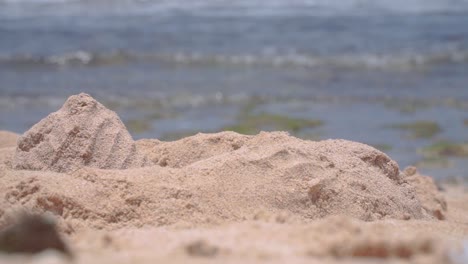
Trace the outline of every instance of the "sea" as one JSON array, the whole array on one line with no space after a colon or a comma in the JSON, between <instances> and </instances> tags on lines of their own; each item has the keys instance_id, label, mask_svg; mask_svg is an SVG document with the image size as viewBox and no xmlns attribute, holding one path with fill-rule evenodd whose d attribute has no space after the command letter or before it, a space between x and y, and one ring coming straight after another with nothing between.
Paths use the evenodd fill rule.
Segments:
<instances>
[{"instance_id":1,"label":"sea","mask_svg":"<svg viewBox=\"0 0 468 264\"><path fill-rule=\"evenodd\" d=\"M291 134L310 140L340 138L362 142L379 148L398 162L401 168L414 164L424 173L443 180L468 180L468 0L106 0L0 0L0 129L22 133L50 113L59 109L68 96L82 92L88 93L119 114L135 139L152 138L171 140L200 132L207 133L220 131L247 122L251 126L272 119L262 130L280 130L273 122L280 122L313 120L322 122L320 126L302 129L291 128ZM281 124L280 129L289 130L287 124Z\"/></svg>"}]
</instances>

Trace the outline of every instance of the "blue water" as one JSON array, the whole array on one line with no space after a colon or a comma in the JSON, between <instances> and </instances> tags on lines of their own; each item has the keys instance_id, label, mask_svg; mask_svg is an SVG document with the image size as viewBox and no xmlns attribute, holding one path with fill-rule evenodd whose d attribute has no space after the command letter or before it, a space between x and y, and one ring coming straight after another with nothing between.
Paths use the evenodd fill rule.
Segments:
<instances>
[{"instance_id":1,"label":"blue water","mask_svg":"<svg viewBox=\"0 0 468 264\"><path fill-rule=\"evenodd\" d=\"M21 133L52 111L56 110L70 94L88 92L116 111L127 124L132 120L144 120L151 124L143 131L132 131L134 138L161 137L199 131L214 132L238 121L239 112L249 103L257 102L256 110L296 117L323 120L326 125L309 132L321 138L343 138L378 145L392 145L387 152L403 166L416 164L422 160L421 149L439 140L449 140L459 143L468 142L468 127L463 123L468 116L468 0L343 0L295 0L248 1L116 0L96 1L74 0L0 0L0 128ZM405 131L388 130L388 124L426 120L437 122L444 129L431 139L411 139ZM439 178L452 176L468 178L466 160L450 159L450 166L421 169Z\"/></svg>"}]
</instances>

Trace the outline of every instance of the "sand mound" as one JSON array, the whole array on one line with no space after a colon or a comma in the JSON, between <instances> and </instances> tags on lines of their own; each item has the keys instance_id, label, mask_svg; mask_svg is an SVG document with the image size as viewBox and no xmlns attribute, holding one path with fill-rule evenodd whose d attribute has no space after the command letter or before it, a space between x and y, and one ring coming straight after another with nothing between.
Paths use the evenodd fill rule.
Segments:
<instances>
[{"instance_id":1,"label":"sand mound","mask_svg":"<svg viewBox=\"0 0 468 264\"><path fill-rule=\"evenodd\" d=\"M138 146L147 153L147 155L154 164L157 164L163 167L181 168L200 160L206 159L213 156L222 154L237 150L245 144L249 137L232 132L222 132L224 133L210 134L206 134L200 133L195 136L185 138L177 141L167 142L151 139L146 139L137 141Z\"/></svg>"},{"instance_id":2,"label":"sand mound","mask_svg":"<svg viewBox=\"0 0 468 264\"><path fill-rule=\"evenodd\" d=\"M106 108L87 94L81 94L70 97L59 111L51 114L34 126L19 139L13 163L14 169L39 170L47 170L59 172L70 172L84 166L111 169L123 169L133 167L140 167L147 164L146 158L138 153L133 140L124 125L116 114Z\"/></svg>"},{"instance_id":3,"label":"sand mound","mask_svg":"<svg viewBox=\"0 0 468 264\"><path fill-rule=\"evenodd\" d=\"M333 214L348 214L364 220L374 220L384 218L393 218L404 219L425 217L410 185L401 178L397 164L382 152L363 144L341 140L330 140L319 142L305 141L292 137L285 133L262 133L256 136L244 136L229 131L215 134L201 134L172 142L153 141L153 146L147 141L137 143L148 151L148 156L156 163L190 172L194 174L198 171L202 174L203 179L193 176L193 181L200 181L200 185L209 185L204 195L212 195L209 200L216 200L220 193L224 196L230 196L242 206L249 203L254 208L270 207L283 208L309 218L315 218ZM221 207L229 207L232 212L237 210L230 200Z\"/></svg>"},{"instance_id":4,"label":"sand mound","mask_svg":"<svg viewBox=\"0 0 468 264\"><path fill-rule=\"evenodd\" d=\"M444 220L446 217L445 215L447 211L447 203L443 195L439 191L436 185L431 177L419 174L415 167L407 167L403 172L404 177L405 175L405 180L412 184L415 188L416 194L424 209L428 213L440 220Z\"/></svg>"},{"instance_id":5,"label":"sand mound","mask_svg":"<svg viewBox=\"0 0 468 264\"><path fill-rule=\"evenodd\" d=\"M261 133L253 137L238 136L237 141L242 147L237 149L231 148L226 152L190 164L182 169L193 174L197 172L204 178L197 177L192 180L200 182L208 202L215 201L220 204L215 207L230 208L222 213L235 217L250 209L252 214L259 208L285 210L302 217L311 219L336 214L344 214L365 220L374 220L386 218L408 219L425 217L410 185L400 178L397 164L381 152L363 144L341 140L330 140L318 142L306 141L292 137L285 133ZM225 132L206 138L225 137ZM172 155L166 155L167 160L171 160ZM233 137L230 132L226 137ZM205 146L212 144L209 140ZM185 138L184 145L189 140ZM203 149L203 143L198 147Z\"/></svg>"},{"instance_id":6,"label":"sand mound","mask_svg":"<svg viewBox=\"0 0 468 264\"><path fill-rule=\"evenodd\" d=\"M441 205L428 201L439 194L421 175L409 176L400 172L397 164L383 153L367 145L343 140L328 140L317 142L298 139L282 132L263 132L255 136L246 136L231 132L200 134L173 142L163 142L156 140L141 140L135 143L117 116L86 94L69 97L63 108L38 123L19 140L13 163L13 169L50 170L43 172L8 169L7 164L0 168L0 191L5 194L0 200L1 207L11 210L26 208L35 212L52 212L62 218L61 227L69 232L81 227L116 228L127 226L218 223L262 218L264 212L282 221L307 221L332 215L345 215L367 221L383 219L443 219L442 211L432 207ZM141 167L149 162L153 166Z\"/></svg>"},{"instance_id":7,"label":"sand mound","mask_svg":"<svg viewBox=\"0 0 468 264\"><path fill-rule=\"evenodd\" d=\"M237 136L244 145L236 150L231 148L200 160L194 161L181 159L179 164L187 164L178 168L163 167L159 165L137 169L117 170L104 170L92 168L82 168L70 174L43 172L4 170L0 180L0 191L6 195L1 198L0 205L10 211L25 209L35 212L51 212L63 220L59 223L62 231L72 232L83 227L91 227L101 229L111 229L129 226L194 225L241 221L248 219L260 219L263 211L282 222L295 221L310 221L330 215L346 215L368 221L383 219L431 219L430 215L425 212L412 186L399 176L396 164L382 153L368 146L343 140L331 140L320 142L305 141L291 137L284 133L262 133L256 136ZM192 140L200 142L199 151L204 154L203 147L211 145L213 137L236 137L233 133L225 132L212 135L200 135L180 141L187 145ZM170 148L162 148L165 154L159 154L170 160L181 153L171 153ZM153 149L147 148L149 152L157 153L158 143ZM170 145L175 146L179 142L174 142ZM204 137L207 141L199 140Z\"/></svg>"}]
</instances>

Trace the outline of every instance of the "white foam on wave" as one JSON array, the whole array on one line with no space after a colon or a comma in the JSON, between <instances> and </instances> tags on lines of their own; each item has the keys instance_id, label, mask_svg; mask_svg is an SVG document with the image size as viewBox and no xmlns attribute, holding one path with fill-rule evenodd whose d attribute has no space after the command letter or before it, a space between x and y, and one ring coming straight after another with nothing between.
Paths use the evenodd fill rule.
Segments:
<instances>
[{"instance_id":1,"label":"white foam on wave","mask_svg":"<svg viewBox=\"0 0 468 264\"><path fill-rule=\"evenodd\" d=\"M210 63L217 64L227 64L249 66L295 67L311 68L316 67L325 67L362 70L392 70L407 71L435 65L452 64L464 63L468 62L468 51L451 51L451 52L420 54L402 54L398 55L392 54L388 55L370 54L344 55L327 56L327 57L302 54L291 54L270 56L254 55L232 55L228 56L220 55L205 57L197 54L193 56L189 54L179 54L173 57L173 60L179 63L198 64L206 64Z\"/></svg>"},{"instance_id":2,"label":"white foam on wave","mask_svg":"<svg viewBox=\"0 0 468 264\"><path fill-rule=\"evenodd\" d=\"M242 105L252 100L251 96L243 92L228 93L223 93L219 91L212 93L201 94L188 91L171 94L161 93L157 92L146 92L144 96L138 96L136 97L128 95L123 96L115 94L98 94L97 97L106 99L102 99L103 104L111 108L127 109L131 111L138 109L147 109L149 105L153 108L177 109L191 107L195 107L219 105ZM30 108L40 108L55 109L61 106L66 98L64 96L30 95L0 95L0 110ZM255 95L256 100L261 100L258 95ZM269 98L262 98L263 101Z\"/></svg>"},{"instance_id":3,"label":"white foam on wave","mask_svg":"<svg viewBox=\"0 0 468 264\"><path fill-rule=\"evenodd\" d=\"M54 109L61 106L63 103L64 98L57 96L45 96L23 95L19 95L17 96L0 96L0 109L14 109L26 107L27 108L32 108L37 107L42 108L44 107Z\"/></svg>"},{"instance_id":4,"label":"white foam on wave","mask_svg":"<svg viewBox=\"0 0 468 264\"><path fill-rule=\"evenodd\" d=\"M204 54L196 52L188 53L181 52L171 53L147 53L127 51L118 51L103 53L94 53L80 50L73 52L49 56L17 55L0 57L0 65L26 67L41 67L47 65L59 67L91 66L100 67L141 62L158 64L163 63L192 66L220 66L227 65L238 66L273 67L285 68L290 67L310 68L319 67L337 68L351 70L389 70L408 71L440 65L459 64L468 64L468 49L447 49L436 51L419 53L383 54L364 53L323 56L311 54L303 54L294 52L288 53L280 53L267 51L256 54Z\"/></svg>"},{"instance_id":5,"label":"white foam on wave","mask_svg":"<svg viewBox=\"0 0 468 264\"><path fill-rule=\"evenodd\" d=\"M0 65L31 67L41 67L47 65L62 67L77 66L83 66L90 65L94 66L111 65L119 64L134 60L138 60L138 56L131 56L119 51L104 53L94 53L81 50L77 50L77 51L47 56L27 54L11 55L0 55Z\"/></svg>"}]
</instances>

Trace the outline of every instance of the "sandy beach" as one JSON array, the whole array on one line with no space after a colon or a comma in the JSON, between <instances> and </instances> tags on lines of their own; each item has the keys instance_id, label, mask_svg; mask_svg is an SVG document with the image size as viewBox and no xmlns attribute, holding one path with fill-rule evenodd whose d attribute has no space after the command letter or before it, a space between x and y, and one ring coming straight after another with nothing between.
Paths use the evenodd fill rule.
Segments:
<instances>
[{"instance_id":1,"label":"sandy beach","mask_svg":"<svg viewBox=\"0 0 468 264\"><path fill-rule=\"evenodd\" d=\"M308 141L295 138L284 132L262 132L257 135L247 136L228 131L214 134L200 134L167 143L156 139L133 140L118 116L86 93L70 97L60 109L39 122L21 136L5 131L0 131L0 263L131 263L164 263L209 262L246 263L398 263L467 263L468 194L464 186L436 185L432 178L420 174L415 167L402 168L386 154L365 144L343 140ZM8 245L5 235L13 229L24 212L40 215L55 220L59 234L72 256L49 250L36 254L1 253ZM34 229L22 228L29 231L23 232L26 239L35 237Z\"/></svg>"}]
</instances>

